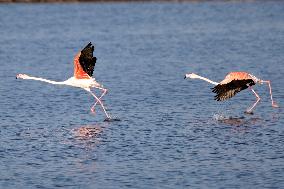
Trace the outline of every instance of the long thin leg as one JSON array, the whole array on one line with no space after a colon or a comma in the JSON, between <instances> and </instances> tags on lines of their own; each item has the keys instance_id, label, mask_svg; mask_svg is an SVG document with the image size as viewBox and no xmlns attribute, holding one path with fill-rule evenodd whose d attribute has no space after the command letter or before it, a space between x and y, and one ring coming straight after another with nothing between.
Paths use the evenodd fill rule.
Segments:
<instances>
[{"instance_id":1,"label":"long thin leg","mask_svg":"<svg viewBox=\"0 0 284 189\"><path fill-rule=\"evenodd\" d=\"M267 83L269 88L271 101L272 102L272 106L276 108L277 107L279 107L276 102L274 102L272 95L272 90L271 85L269 80L265 81L261 80L261 83Z\"/></svg>"},{"instance_id":2,"label":"long thin leg","mask_svg":"<svg viewBox=\"0 0 284 189\"><path fill-rule=\"evenodd\" d=\"M99 87L95 87L97 88L103 91L103 92L99 98L97 99L101 100L102 97L107 93L107 89ZM96 106L98 102L97 100L91 108L91 112L95 114L95 106Z\"/></svg>"},{"instance_id":3,"label":"long thin leg","mask_svg":"<svg viewBox=\"0 0 284 189\"><path fill-rule=\"evenodd\" d=\"M260 100L260 99L259 95L255 92L253 88L249 87L252 91L256 97L257 98L256 102L252 105L252 107L247 110L246 113L252 114L252 111L253 109L257 104Z\"/></svg>"},{"instance_id":4,"label":"long thin leg","mask_svg":"<svg viewBox=\"0 0 284 189\"><path fill-rule=\"evenodd\" d=\"M89 88L85 88L85 90L89 92L96 100L96 102L99 102L105 114L108 119L112 119L111 118L106 111L104 106L100 99L93 93L91 91Z\"/></svg>"},{"instance_id":5,"label":"long thin leg","mask_svg":"<svg viewBox=\"0 0 284 189\"><path fill-rule=\"evenodd\" d=\"M102 90L103 92L99 98L101 100L102 97L106 94L107 90L108 89L102 88L104 87L100 84L94 79L93 80L93 86L91 87L96 88ZM96 99L96 101L92 107L91 108L91 112L95 114L95 106L96 106L98 102ZM88 89L91 90L91 88Z\"/></svg>"}]
</instances>

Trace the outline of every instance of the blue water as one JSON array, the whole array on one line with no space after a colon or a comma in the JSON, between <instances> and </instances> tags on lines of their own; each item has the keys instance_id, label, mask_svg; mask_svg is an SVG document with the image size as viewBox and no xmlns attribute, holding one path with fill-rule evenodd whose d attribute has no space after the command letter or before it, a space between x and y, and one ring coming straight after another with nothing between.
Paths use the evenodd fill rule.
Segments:
<instances>
[{"instance_id":1,"label":"blue water","mask_svg":"<svg viewBox=\"0 0 284 189\"><path fill-rule=\"evenodd\" d=\"M163 3L33 4L0 4L0 184L1 188L136 188L284 188L284 131L283 108L284 90L283 86L284 62L284 3L279 1L243 2L218 2L197 3ZM73 56L90 41L96 44L95 55L98 59L95 70L96 79L109 89L109 93L103 98L109 114L122 120L118 122L104 122L104 115L98 106L96 117L89 112L94 100L90 95L81 89L47 84L41 82L15 79L17 72L58 81L65 80L73 75ZM216 102L210 89L212 86L204 81L183 79L185 73L194 72L216 81L221 81L229 71L249 71L262 79L271 79L274 98L281 108L275 109L271 107L268 87L264 85L254 87L262 99L251 116L243 113L255 100L255 96L249 90L243 91L228 101Z\"/></svg>"}]
</instances>

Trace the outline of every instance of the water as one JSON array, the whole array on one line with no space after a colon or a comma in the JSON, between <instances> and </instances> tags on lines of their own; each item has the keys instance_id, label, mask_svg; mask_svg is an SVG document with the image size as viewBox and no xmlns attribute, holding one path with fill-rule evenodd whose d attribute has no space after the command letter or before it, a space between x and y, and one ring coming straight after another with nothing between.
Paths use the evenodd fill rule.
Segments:
<instances>
[{"instance_id":1,"label":"water","mask_svg":"<svg viewBox=\"0 0 284 189\"><path fill-rule=\"evenodd\" d=\"M39 4L1 4L0 9L0 120L0 188L197 188L284 188L284 153L283 108L273 109L270 102L268 87L264 85L254 87L262 98L253 115L247 115L243 113L256 99L250 91L243 91L227 102L215 102L210 84L200 81L183 79L185 73L194 72L219 82L228 72L241 70L248 71L263 79L271 79L275 101L283 107L284 17L284 2L272 1L270 2L251 2L157 3ZM95 54L98 59L95 71L96 79L110 90L103 100L111 115L120 118L121 122L103 122L104 116L99 106L95 117L89 111L94 99L84 91L76 88L51 85L35 81L16 80L15 76L18 72L59 81L69 78L73 73L73 56L90 41L96 44Z\"/></svg>"}]
</instances>

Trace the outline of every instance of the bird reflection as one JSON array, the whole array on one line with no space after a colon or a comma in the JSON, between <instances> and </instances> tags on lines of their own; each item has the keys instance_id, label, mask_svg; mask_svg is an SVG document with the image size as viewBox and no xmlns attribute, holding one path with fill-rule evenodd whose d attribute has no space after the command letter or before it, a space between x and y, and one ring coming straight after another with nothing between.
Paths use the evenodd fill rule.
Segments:
<instances>
[{"instance_id":1,"label":"bird reflection","mask_svg":"<svg viewBox=\"0 0 284 189\"><path fill-rule=\"evenodd\" d=\"M97 138L102 132L102 127L98 125L88 125L84 126L81 126L77 128L72 129L72 132L75 138L84 139L88 139Z\"/></svg>"}]
</instances>

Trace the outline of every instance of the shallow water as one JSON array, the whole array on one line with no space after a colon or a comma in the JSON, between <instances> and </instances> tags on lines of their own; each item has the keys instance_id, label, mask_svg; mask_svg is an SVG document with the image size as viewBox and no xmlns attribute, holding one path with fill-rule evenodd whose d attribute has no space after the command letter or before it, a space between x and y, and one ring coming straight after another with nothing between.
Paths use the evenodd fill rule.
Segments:
<instances>
[{"instance_id":1,"label":"shallow water","mask_svg":"<svg viewBox=\"0 0 284 189\"><path fill-rule=\"evenodd\" d=\"M281 107L283 103L284 43L284 3L275 1L270 2L234 3L225 2L184 3L53 4L17 5L3 3L0 7L0 121L0 188L53 188L57 187L72 188L284 188L284 155L283 108L273 109L270 102L268 87L264 85L254 87L262 98L253 115L247 115L243 113L256 99L250 91L243 91L227 102L215 102L208 83L183 79L185 73L194 72L219 82L228 72L242 70L248 71L261 78L271 80L274 98ZM92 97L81 89L51 85L35 81L15 80L17 72L60 81L73 75L73 57L89 40L96 44L95 54L98 59L95 70L96 79L109 89L109 93L103 99L111 115L122 120L118 122L104 122L104 115L98 106L96 116L92 116L89 109L94 101Z\"/></svg>"}]
</instances>

